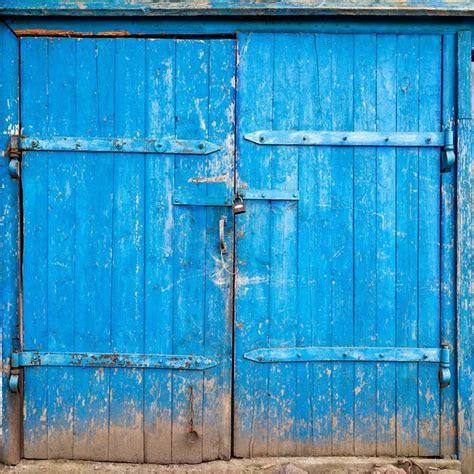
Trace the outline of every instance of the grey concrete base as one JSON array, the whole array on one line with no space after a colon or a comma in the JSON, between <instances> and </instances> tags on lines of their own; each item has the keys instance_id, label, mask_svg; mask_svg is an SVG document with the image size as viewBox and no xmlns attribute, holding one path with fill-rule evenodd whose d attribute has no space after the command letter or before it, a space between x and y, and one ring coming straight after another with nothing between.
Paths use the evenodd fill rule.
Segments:
<instances>
[{"instance_id":1,"label":"grey concrete base","mask_svg":"<svg viewBox=\"0 0 474 474\"><path fill-rule=\"evenodd\" d=\"M108 463L80 461L29 461L23 460L19 465L12 467L2 466L0 472L69 473L85 474L92 473L130 473L145 474L170 472L179 474L198 473L235 474L244 473L287 474L399 474L459 474L461 470L460 462L456 460L451 460L424 458L410 458L411 462L400 463L404 458L342 457L301 457L297 458L283 457L273 458L233 459L229 461L216 461L194 465L165 465Z\"/></svg>"}]
</instances>

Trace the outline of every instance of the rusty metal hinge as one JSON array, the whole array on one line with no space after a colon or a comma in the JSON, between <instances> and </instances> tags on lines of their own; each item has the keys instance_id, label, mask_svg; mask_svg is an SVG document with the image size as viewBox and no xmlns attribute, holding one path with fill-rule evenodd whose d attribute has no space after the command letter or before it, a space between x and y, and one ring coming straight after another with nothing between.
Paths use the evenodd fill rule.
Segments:
<instances>
[{"instance_id":1,"label":"rusty metal hinge","mask_svg":"<svg viewBox=\"0 0 474 474\"><path fill-rule=\"evenodd\" d=\"M20 147L20 137L17 135L11 135L9 143L6 151L5 156L9 157L8 169L10 176L14 179L19 179L21 174L21 161L22 151Z\"/></svg>"}]
</instances>

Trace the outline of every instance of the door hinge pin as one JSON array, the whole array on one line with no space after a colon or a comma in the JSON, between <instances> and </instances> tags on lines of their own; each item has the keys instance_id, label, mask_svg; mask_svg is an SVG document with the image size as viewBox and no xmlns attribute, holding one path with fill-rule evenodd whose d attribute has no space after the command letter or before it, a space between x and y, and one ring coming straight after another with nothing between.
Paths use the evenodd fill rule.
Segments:
<instances>
[{"instance_id":1,"label":"door hinge pin","mask_svg":"<svg viewBox=\"0 0 474 474\"><path fill-rule=\"evenodd\" d=\"M452 129L446 129L444 133L445 135L445 143L443 149L442 155L441 172L444 173L451 171L454 164L456 158L454 150L454 133Z\"/></svg>"},{"instance_id":2,"label":"door hinge pin","mask_svg":"<svg viewBox=\"0 0 474 474\"><path fill-rule=\"evenodd\" d=\"M10 176L14 179L19 179L21 171L21 150L19 146L19 135L11 135L10 141L7 149L6 154L9 158L8 168Z\"/></svg>"}]
</instances>

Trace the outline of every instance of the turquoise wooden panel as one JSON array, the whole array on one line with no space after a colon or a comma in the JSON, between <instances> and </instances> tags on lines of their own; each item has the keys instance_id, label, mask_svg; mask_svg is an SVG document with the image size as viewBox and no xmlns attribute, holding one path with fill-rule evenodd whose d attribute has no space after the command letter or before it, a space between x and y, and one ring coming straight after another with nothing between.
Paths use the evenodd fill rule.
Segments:
<instances>
[{"instance_id":1,"label":"turquoise wooden panel","mask_svg":"<svg viewBox=\"0 0 474 474\"><path fill-rule=\"evenodd\" d=\"M2 354L1 395L2 438L1 461L6 464L18 463L20 457L21 435L21 401L18 395L9 391L10 354L14 350L18 350L20 343L18 328L18 321L20 310L19 287L19 270L18 259L20 254L19 227L19 182L11 180L8 170L9 158L3 154L0 160L0 316L2 322L1 339ZM2 151L7 149L10 133L17 131L19 119L19 76L12 71L18 71L19 51L19 40L4 23L0 23L0 122L2 126L0 137L0 146Z\"/></svg>"},{"instance_id":2,"label":"turquoise wooden panel","mask_svg":"<svg viewBox=\"0 0 474 474\"><path fill-rule=\"evenodd\" d=\"M282 453L293 454L441 455L441 432L449 433L455 420L441 413L441 406L453 406L454 391L440 391L435 365L417 363L291 362L260 364L242 358L244 353L261 348L307 346L346 346L440 347L440 331L454 323L452 312L441 312L440 246L449 234L452 216L441 222L440 150L433 149L306 147L263 146L245 141L243 135L262 129L300 129L413 132L442 129L442 93L443 43L440 35L342 34L241 34L238 41L237 142L238 186L249 189L267 187L288 191L299 189L298 202L247 202L248 213L236 217L235 402L235 454L241 456Z\"/></svg>"},{"instance_id":3,"label":"turquoise wooden panel","mask_svg":"<svg viewBox=\"0 0 474 474\"><path fill-rule=\"evenodd\" d=\"M219 220L225 216L227 245L232 248L233 223L229 208L174 207L171 200L174 190L197 195L233 193L235 42L228 40L25 38L21 43L22 117L28 135L104 137L124 136L151 137L162 131L183 139L211 139L222 148L212 155L147 155L135 153L31 152L24 153L24 328L25 350L187 354L208 356L218 360L218 365L204 371L104 368L33 367L25 369L24 449L26 458L63 458L163 462L196 462L230 456L231 296L232 258L221 258L219 247ZM195 433L189 436L192 417ZM70 67L57 68L66 61Z\"/></svg>"},{"instance_id":4,"label":"turquoise wooden panel","mask_svg":"<svg viewBox=\"0 0 474 474\"><path fill-rule=\"evenodd\" d=\"M472 273L474 261L473 240L473 186L472 163L473 138L472 107L472 92L471 61L472 35L470 31L460 31L457 36L457 88L458 94L457 101L458 127L457 146L459 157L457 172L457 225L458 230L457 253L457 309L458 393L458 448L464 471L469 472L474 469L474 446L472 409L474 390L472 383L473 377L473 342L472 337L473 323L472 319L473 309L473 302Z\"/></svg>"}]
</instances>

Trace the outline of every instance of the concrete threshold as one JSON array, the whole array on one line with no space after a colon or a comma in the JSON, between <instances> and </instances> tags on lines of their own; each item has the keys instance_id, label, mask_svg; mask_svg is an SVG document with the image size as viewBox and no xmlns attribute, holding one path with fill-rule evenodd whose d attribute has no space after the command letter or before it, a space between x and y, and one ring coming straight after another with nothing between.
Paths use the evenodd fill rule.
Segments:
<instances>
[{"instance_id":1,"label":"concrete threshold","mask_svg":"<svg viewBox=\"0 0 474 474\"><path fill-rule=\"evenodd\" d=\"M181 474L196 473L236 474L241 473L290 474L432 474L461 474L461 465L459 461L448 459L422 458L359 457L270 457L266 458L240 459L236 458L227 461L215 461L198 464L168 465L115 463L86 461L52 460L23 460L16 466L1 466L0 472L62 473L86 474L91 473L134 473L141 474L164 473L177 473Z\"/></svg>"}]
</instances>

